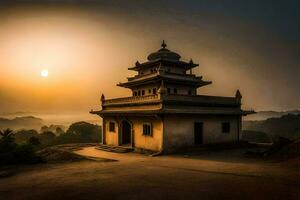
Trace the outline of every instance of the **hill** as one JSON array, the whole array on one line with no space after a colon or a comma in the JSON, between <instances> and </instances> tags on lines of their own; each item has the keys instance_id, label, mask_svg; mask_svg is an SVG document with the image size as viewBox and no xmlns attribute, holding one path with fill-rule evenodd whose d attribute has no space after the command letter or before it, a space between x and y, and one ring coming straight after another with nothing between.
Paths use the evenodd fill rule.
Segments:
<instances>
[{"instance_id":1,"label":"hill","mask_svg":"<svg viewBox=\"0 0 300 200\"><path fill-rule=\"evenodd\" d=\"M279 137L283 137L291 139L295 139L300 138L300 114L294 115L296 114L288 114L277 118L270 118L265 120L259 121L244 121L243 124L243 130L247 130L263 132L273 139L275 139Z\"/></svg>"},{"instance_id":2,"label":"hill","mask_svg":"<svg viewBox=\"0 0 300 200\"><path fill-rule=\"evenodd\" d=\"M15 130L24 129L34 129L39 130L43 125L44 127L44 121L40 118L35 117L31 116L24 116L22 117L16 117L12 119L4 118L0 118L0 129L3 129L1 130L8 128Z\"/></svg>"},{"instance_id":3,"label":"hill","mask_svg":"<svg viewBox=\"0 0 300 200\"><path fill-rule=\"evenodd\" d=\"M245 117L244 119L247 121L261 120L265 120L271 118L278 118L284 115L291 114L297 115L300 114L300 110L290 110L288 111L258 111L257 113L253 114L250 115Z\"/></svg>"}]
</instances>

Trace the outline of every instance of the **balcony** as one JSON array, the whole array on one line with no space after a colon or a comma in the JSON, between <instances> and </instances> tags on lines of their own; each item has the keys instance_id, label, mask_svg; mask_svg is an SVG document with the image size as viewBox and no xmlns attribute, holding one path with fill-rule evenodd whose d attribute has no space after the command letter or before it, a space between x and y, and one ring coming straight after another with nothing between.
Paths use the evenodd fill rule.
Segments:
<instances>
[{"instance_id":1,"label":"balcony","mask_svg":"<svg viewBox=\"0 0 300 200\"><path fill-rule=\"evenodd\" d=\"M136 96L134 96L121 98L109 99L103 101L102 106L106 107L115 106L131 106L138 105L155 104L159 103L164 102L164 104L172 104L185 105L206 106L218 106L216 107L223 106L227 106L232 107L240 106L240 103L236 97L221 97L215 96L197 95L193 96L193 95L168 94L166 94L156 95Z\"/></svg>"},{"instance_id":2,"label":"balcony","mask_svg":"<svg viewBox=\"0 0 300 200\"><path fill-rule=\"evenodd\" d=\"M159 102L159 98L157 94L154 95L138 96L125 97L121 98L110 99L104 100L102 105L105 106L115 106L127 104L145 104Z\"/></svg>"},{"instance_id":3,"label":"balcony","mask_svg":"<svg viewBox=\"0 0 300 200\"><path fill-rule=\"evenodd\" d=\"M236 97L225 97L217 96L197 95L193 95L195 96L190 95L168 94L169 95L165 95L163 99L165 103L178 103L183 104L181 103L188 104L192 104L206 106L240 106L240 103Z\"/></svg>"}]
</instances>

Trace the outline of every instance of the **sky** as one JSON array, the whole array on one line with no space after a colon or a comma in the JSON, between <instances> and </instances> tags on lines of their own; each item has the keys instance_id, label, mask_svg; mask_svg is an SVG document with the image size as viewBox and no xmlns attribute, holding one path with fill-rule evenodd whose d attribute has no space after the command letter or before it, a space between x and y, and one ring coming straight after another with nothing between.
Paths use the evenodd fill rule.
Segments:
<instances>
[{"instance_id":1,"label":"sky","mask_svg":"<svg viewBox=\"0 0 300 200\"><path fill-rule=\"evenodd\" d=\"M166 41L169 49L180 54L184 60L192 59L201 65L193 71L205 80L213 81L211 85L198 89L198 94L234 96L236 89L240 90L243 96L243 107L247 109L264 110L283 110L300 109L300 11L300 1L283 1L237 0L161 1L126 0L112 1L47 1L12 1L0 4L0 113L17 112L37 112L50 113L87 112L92 109L100 109L100 97L103 92L107 99L132 95L128 89L117 87L117 83L126 81L126 77L134 76L134 72L126 70L137 61L145 62L149 54L159 49L162 39ZM48 77L41 76L41 70L48 70Z\"/></svg>"}]
</instances>

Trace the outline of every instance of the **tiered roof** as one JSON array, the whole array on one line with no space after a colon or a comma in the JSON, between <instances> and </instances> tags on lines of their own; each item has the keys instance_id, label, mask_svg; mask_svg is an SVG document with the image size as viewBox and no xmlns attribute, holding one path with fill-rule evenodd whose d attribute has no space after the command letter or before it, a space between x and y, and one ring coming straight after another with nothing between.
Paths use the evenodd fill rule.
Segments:
<instances>
[{"instance_id":1,"label":"tiered roof","mask_svg":"<svg viewBox=\"0 0 300 200\"><path fill-rule=\"evenodd\" d=\"M186 71L198 66L200 64L196 64L191 60L188 62L182 61L180 60L181 56L177 53L170 50L166 48L167 46L163 40L162 48L157 51L152 53L147 57L149 61L142 63L140 63L137 61L135 66L128 68L129 70L140 71L144 69L156 67L158 69L156 73L146 74L140 74L133 77L129 77L127 82L123 83L119 83L118 86L129 88L139 85L162 81L179 84L186 85L192 85L198 87L204 86L213 83L210 81L206 81L202 80L202 76L196 76L193 74L180 74L171 72L167 72L161 69L162 66L167 66L171 68L177 67L182 69Z\"/></svg>"}]
</instances>

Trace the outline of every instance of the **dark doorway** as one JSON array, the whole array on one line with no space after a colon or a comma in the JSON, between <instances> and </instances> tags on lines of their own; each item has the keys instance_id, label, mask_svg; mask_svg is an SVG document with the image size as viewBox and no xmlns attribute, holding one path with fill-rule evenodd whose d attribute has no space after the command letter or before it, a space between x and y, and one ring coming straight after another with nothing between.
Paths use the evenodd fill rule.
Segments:
<instances>
[{"instance_id":1,"label":"dark doorway","mask_svg":"<svg viewBox=\"0 0 300 200\"><path fill-rule=\"evenodd\" d=\"M122 120L122 127L121 131L122 137L121 136L122 140L122 144L130 144L131 142L131 126L129 122L124 120L123 122Z\"/></svg>"},{"instance_id":2,"label":"dark doorway","mask_svg":"<svg viewBox=\"0 0 300 200\"><path fill-rule=\"evenodd\" d=\"M203 123L201 122L195 122L194 125L194 141L196 145L203 144Z\"/></svg>"}]
</instances>

